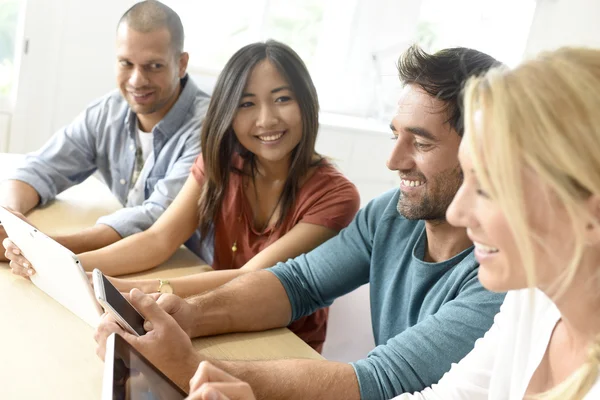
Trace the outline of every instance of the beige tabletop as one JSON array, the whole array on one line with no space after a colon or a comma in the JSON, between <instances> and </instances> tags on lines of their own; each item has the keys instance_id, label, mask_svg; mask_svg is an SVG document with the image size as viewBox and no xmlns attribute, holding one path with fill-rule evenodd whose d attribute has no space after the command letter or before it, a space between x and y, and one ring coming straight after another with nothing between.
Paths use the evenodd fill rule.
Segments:
<instances>
[{"instance_id":1,"label":"beige tabletop","mask_svg":"<svg viewBox=\"0 0 600 400\"><path fill-rule=\"evenodd\" d=\"M103 363L95 354L96 345L93 337L93 329L69 311L54 301L30 282L10 273L7 263L0 263L0 399L100 399ZM109 213L121 207L106 187L93 176L83 183L64 192L49 206L32 212L28 217L40 230L48 234L67 233L93 225L99 216ZM194 345L206 355L216 358L246 360L250 359L303 358L318 359L322 357L286 328L262 332L224 335L194 340ZM201 260L183 246L168 262L149 273L136 275L144 277L174 277L207 270ZM0 155L0 167L6 166L7 155Z\"/></svg>"}]
</instances>

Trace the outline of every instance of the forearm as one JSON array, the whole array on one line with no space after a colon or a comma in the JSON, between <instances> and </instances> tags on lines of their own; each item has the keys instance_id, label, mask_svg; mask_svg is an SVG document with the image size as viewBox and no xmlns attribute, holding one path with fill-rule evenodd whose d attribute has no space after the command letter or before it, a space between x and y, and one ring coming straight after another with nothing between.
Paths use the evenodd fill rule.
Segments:
<instances>
[{"instance_id":1,"label":"forearm","mask_svg":"<svg viewBox=\"0 0 600 400\"><path fill-rule=\"evenodd\" d=\"M244 274L246 271L238 269L233 270L227 270L209 271L192 275L175 278L169 280L170 284L173 289L173 293L180 297L184 298L200 294L215 289L224 284Z\"/></svg>"},{"instance_id":2,"label":"forearm","mask_svg":"<svg viewBox=\"0 0 600 400\"><path fill-rule=\"evenodd\" d=\"M94 226L83 230L74 234L53 237L53 239L77 254L83 253L99 249L110 245L122 239L122 237L110 226L103 224L98 224Z\"/></svg>"},{"instance_id":3,"label":"forearm","mask_svg":"<svg viewBox=\"0 0 600 400\"><path fill-rule=\"evenodd\" d=\"M357 378L353 368L350 364L319 360L290 359L284 360L245 362L241 361L211 361L219 367L234 376L249 383L258 399L282 399L299 400L308 399L347 400L360 399L360 392Z\"/></svg>"},{"instance_id":4,"label":"forearm","mask_svg":"<svg viewBox=\"0 0 600 400\"><path fill-rule=\"evenodd\" d=\"M79 254L79 258L83 267L87 271L91 271L96 268L102 271L105 275L112 276L116 276L143 271L154 267L164 262L175 252L178 247L170 244L157 237L149 230L128 237L104 248Z\"/></svg>"},{"instance_id":5,"label":"forearm","mask_svg":"<svg viewBox=\"0 0 600 400\"><path fill-rule=\"evenodd\" d=\"M258 331L287 326L291 317L291 304L284 288L276 276L267 271L258 271L245 274L212 291L188 299L187 301L195 308L194 317L190 328L192 337L213 335L230 332L239 332Z\"/></svg>"},{"instance_id":6,"label":"forearm","mask_svg":"<svg viewBox=\"0 0 600 400\"><path fill-rule=\"evenodd\" d=\"M8 180L0 183L0 205L10 208L23 214L25 214L39 204L40 200L40 197L36 190L30 185L24 182L17 180Z\"/></svg>"}]
</instances>

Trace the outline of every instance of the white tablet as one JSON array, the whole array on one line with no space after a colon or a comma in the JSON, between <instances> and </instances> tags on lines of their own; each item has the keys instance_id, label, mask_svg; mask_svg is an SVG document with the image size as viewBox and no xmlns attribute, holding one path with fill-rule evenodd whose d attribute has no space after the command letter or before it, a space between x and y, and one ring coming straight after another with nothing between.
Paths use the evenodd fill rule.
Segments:
<instances>
[{"instance_id":1,"label":"white tablet","mask_svg":"<svg viewBox=\"0 0 600 400\"><path fill-rule=\"evenodd\" d=\"M36 286L87 323L95 328L98 324L103 311L95 298L93 289L75 254L2 207L0 207L0 222L3 226L8 236L20 249L24 257L30 261L36 272L30 279Z\"/></svg>"},{"instance_id":2,"label":"white tablet","mask_svg":"<svg viewBox=\"0 0 600 400\"><path fill-rule=\"evenodd\" d=\"M102 400L144 399L151 400L184 400L188 395L159 370L120 336L114 333L107 338L105 357L105 364L103 380Z\"/></svg>"}]
</instances>

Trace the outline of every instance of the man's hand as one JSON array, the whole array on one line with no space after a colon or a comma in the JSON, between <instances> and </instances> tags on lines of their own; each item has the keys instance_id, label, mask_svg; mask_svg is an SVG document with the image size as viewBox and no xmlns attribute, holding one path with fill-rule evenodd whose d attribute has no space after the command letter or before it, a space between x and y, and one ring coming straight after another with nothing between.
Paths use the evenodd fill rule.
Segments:
<instances>
[{"instance_id":1,"label":"man's hand","mask_svg":"<svg viewBox=\"0 0 600 400\"><path fill-rule=\"evenodd\" d=\"M255 397L249 384L238 379L225 372L206 361L203 361L190 382L190 395L187 400L255 400Z\"/></svg>"},{"instance_id":2,"label":"man's hand","mask_svg":"<svg viewBox=\"0 0 600 400\"><path fill-rule=\"evenodd\" d=\"M97 353L100 358L104 359L106 340L111 333L117 333L142 354L153 364L187 392L189 379L193 374L202 358L194 349L188 335L181 329L173 318L160 308L153 298L134 288L130 294L129 299L132 304L146 320L144 327L148 333L142 336L135 336L123 330L112 316L105 314L95 333L94 338L98 344Z\"/></svg>"},{"instance_id":3,"label":"man's hand","mask_svg":"<svg viewBox=\"0 0 600 400\"><path fill-rule=\"evenodd\" d=\"M189 337L192 337L192 328L194 325L194 320L195 314L194 307L185 300L173 294L161 294L157 301L158 305L167 313L172 316L182 329L187 333Z\"/></svg>"}]
</instances>

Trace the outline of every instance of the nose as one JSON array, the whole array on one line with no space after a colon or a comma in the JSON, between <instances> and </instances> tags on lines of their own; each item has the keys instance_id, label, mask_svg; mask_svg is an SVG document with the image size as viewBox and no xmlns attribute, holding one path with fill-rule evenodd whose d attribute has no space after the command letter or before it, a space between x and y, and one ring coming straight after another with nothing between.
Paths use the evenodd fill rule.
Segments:
<instances>
[{"instance_id":1,"label":"nose","mask_svg":"<svg viewBox=\"0 0 600 400\"><path fill-rule=\"evenodd\" d=\"M458 227L463 227L472 229L478 224L474 215L474 209L475 205L473 201L474 197L470 190L471 190L465 182L463 182L446 212L446 220L452 225Z\"/></svg>"},{"instance_id":2,"label":"nose","mask_svg":"<svg viewBox=\"0 0 600 400\"><path fill-rule=\"evenodd\" d=\"M146 86L149 82L142 68L136 67L132 69L132 71L130 76L128 82L131 87L138 88Z\"/></svg>"},{"instance_id":3,"label":"nose","mask_svg":"<svg viewBox=\"0 0 600 400\"><path fill-rule=\"evenodd\" d=\"M407 138L403 138L403 134L399 134L394 145L394 147L386 163L389 170L396 171L409 171L414 169L416 165L414 159L413 148Z\"/></svg>"},{"instance_id":4,"label":"nose","mask_svg":"<svg viewBox=\"0 0 600 400\"><path fill-rule=\"evenodd\" d=\"M275 107L268 105L264 105L260 107L256 123L256 126L260 128L270 128L274 126L278 123L279 117L278 113Z\"/></svg>"}]
</instances>

